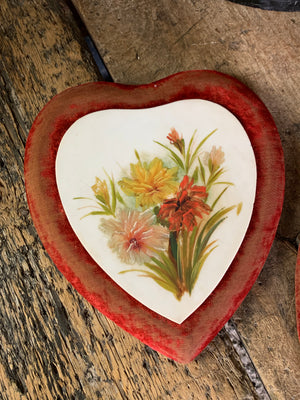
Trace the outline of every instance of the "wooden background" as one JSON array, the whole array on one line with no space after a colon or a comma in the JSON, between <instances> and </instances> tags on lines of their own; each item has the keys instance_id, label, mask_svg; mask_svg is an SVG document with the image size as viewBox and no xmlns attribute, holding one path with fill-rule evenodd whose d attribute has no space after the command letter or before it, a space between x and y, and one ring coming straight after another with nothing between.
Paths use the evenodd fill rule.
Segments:
<instances>
[{"instance_id":1,"label":"wooden background","mask_svg":"<svg viewBox=\"0 0 300 400\"><path fill-rule=\"evenodd\" d=\"M277 399L298 400L300 396L300 346L297 339L295 318L294 275L296 260L296 237L300 229L300 75L299 68L300 46L300 14L265 11L243 6L222 0L154 0L150 2L143 0L73 0L0 0L0 297L0 400L29 399L109 399L201 399L226 400ZM29 129L37 114L53 95L71 86L102 79L84 39L86 32L83 20L113 79L121 83L147 83L179 71L193 69L214 69L237 77L259 95L271 112L279 130L285 155L286 175L286 193L284 207L276 239L262 272L246 299L230 321L200 355L188 365L181 365L155 352L119 328L93 308L78 294L58 271L46 253L35 231L26 202L23 172L24 148Z\"/></svg>"}]
</instances>

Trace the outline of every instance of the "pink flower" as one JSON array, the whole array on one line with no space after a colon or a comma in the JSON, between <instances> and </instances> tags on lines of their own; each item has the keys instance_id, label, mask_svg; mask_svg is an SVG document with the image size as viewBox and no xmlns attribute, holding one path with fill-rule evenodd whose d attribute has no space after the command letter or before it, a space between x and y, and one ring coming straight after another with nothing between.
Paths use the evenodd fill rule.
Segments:
<instances>
[{"instance_id":1,"label":"pink flower","mask_svg":"<svg viewBox=\"0 0 300 400\"><path fill-rule=\"evenodd\" d=\"M128 264L144 264L151 256L155 255L155 251L164 251L168 248L169 233L166 227L154 224L155 220L155 216L150 211L142 212L134 210L121 210L118 214L116 219L102 219L100 228L111 237L108 242L109 247L115 252L116 252L120 260Z\"/></svg>"},{"instance_id":2,"label":"pink flower","mask_svg":"<svg viewBox=\"0 0 300 400\"><path fill-rule=\"evenodd\" d=\"M210 155L211 161L214 168L219 167L225 160L224 156L224 152L223 152L221 147L217 148L215 147L217 146L213 146Z\"/></svg>"},{"instance_id":3,"label":"pink flower","mask_svg":"<svg viewBox=\"0 0 300 400\"><path fill-rule=\"evenodd\" d=\"M204 155L204 163L210 165L211 165L211 170L213 170L213 171L219 168L221 164L225 162L224 152L223 152L221 147L217 148L215 147L217 146L213 146L210 153L206 152Z\"/></svg>"}]
</instances>

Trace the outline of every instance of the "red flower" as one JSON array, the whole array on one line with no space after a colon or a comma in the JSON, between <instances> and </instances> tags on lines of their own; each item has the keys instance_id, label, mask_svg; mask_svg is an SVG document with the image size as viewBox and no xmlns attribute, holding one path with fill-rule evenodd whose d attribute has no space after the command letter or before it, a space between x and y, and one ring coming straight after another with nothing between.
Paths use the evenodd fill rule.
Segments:
<instances>
[{"instance_id":1,"label":"red flower","mask_svg":"<svg viewBox=\"0 0 300 400\"><path fill-rule=\"evenodd\" d=\"M158 216L169 221L169 230L179 232L181 229L186 228L191 232L197 224L196 217L203 218L203 214L209 214L211 208L203 201L208 195L204 186L193 185L193 179L189 180L189 176L185 175L181 183L177 195L173 198L165 200L160 209Z\"/></svg>"},{"instance_id":2,"label":"red flower","mask_svg":"<svg viewBox=\"0 0 300 400\"><path fill-rule=\"evenodd\" d=\"M167 139L169 139L169 140L171 144L175 144L178 141L182 140L182 137L180 137L178 132L177 132L175 128L171 128L171 132L168 134Z\"/></svg>"}]
</instances>

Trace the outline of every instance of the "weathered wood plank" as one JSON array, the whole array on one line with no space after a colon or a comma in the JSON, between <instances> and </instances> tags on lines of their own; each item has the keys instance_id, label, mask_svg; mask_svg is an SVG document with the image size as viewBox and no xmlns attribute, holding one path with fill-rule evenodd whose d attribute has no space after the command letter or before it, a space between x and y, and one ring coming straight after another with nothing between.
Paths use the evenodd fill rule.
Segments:
<instances>
[{"instance_id":1,"label":"weathered wood plank","mask_svg":"<svg viewBox=\"0 0 300 400\"><path fill-rule=\"evenodd\" d=\"M258 279L243 304L235 314L233 320L237 326L248 351L263 381L266 385L271 398L278 399L298 399L300 391L300 348L297 336L295 302L295 268L297 255L296 250L279 240L275 240L271 253Z\"/></svg>"},{"instance_id":2,"label":"weathered wood plank","mask_svg":"<svg viewBox=\"0 0 300 400\"><path fill-rule=\"evenodd\" d=\"M294 301L295 238L299 231L300 221L300 210L298 206L300 197L299 175L300 167L300 138L299 134L300 120L300 73L297 67L300 53L300 14L271 12L245 7L225 1L214 2L210 0L175 2L169 0L148 2L142 1L134 3L130 1L102 2L96 0L91 4L85 0L73 0L88 28L113 78L118 82L139 84L156 80L181 70L198 69L215 69L237 77L255 91L265 103L271 112L278 127L284 148L286 172L286 191L285 202L276 240L261 278L233 319L267 388L275 399L297 398L300 388L298 374L300 357L295 328ZM112 26L116 27L111 33L107 33ZM98 24L99 19L104 22Z\"/></svg>"},{"instance_id":3,"label":"weathered wood plank","mask_svg":"<svg viewBox=\"0 0 300 400\"><path fill-rule=\"evenodd\" d=\"M80 34L65 3L52 0L3 0L0 5L1 34L3 38L0 43L1 58L0 79L0 305L0 399L108 399L189 399L202 397L209 399L258 399L255 390L226 332L222 331L200 356L188 366L179 365L156 353L117 327L95 310L77 294L55 267L47 255L35 232L26 203L23 175L24 146L28 131L37 113L54 94L70 86L100 78L85 47Z\"/></svg>"}]
</instances>

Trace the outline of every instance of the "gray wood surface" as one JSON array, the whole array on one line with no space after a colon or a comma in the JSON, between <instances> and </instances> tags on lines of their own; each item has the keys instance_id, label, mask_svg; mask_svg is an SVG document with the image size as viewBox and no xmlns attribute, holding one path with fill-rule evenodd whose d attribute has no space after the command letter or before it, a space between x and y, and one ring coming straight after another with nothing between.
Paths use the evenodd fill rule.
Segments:
<instances>
[{"instance_id":1,"label":"gray wood surface","mask_svg":"<svg viewBox=\"0 0 300 400\"><path fill-rule=\"evenodd\" d=\"M231 321L195 360L186 366L176 363L153 351L119 328L90 306L71 286L55 267L45 251L35 231L26 202L23 173L24 146L29 129L39 110L57 93L71 86L101 78L88 51L76 19L66 1L42 0L2 0L0 6L0 228L0 399L200 399L299 399L299 367L300 353L295 328L293 278L296 259L294 239L299 230L299 132L299 75L297 64L299 57L299 14L267 13L222 1L175 2L165 1L142 2L134 1L74 1L114 79L123 83L146 83L183 69L200 68L213 68L238 77L260 95L272 113L280 131L286 158L287 184L286 200L277 238L262 273L245 301ZM258 38L268 35L269 41Z\"/></svg>"}]
</instances>

